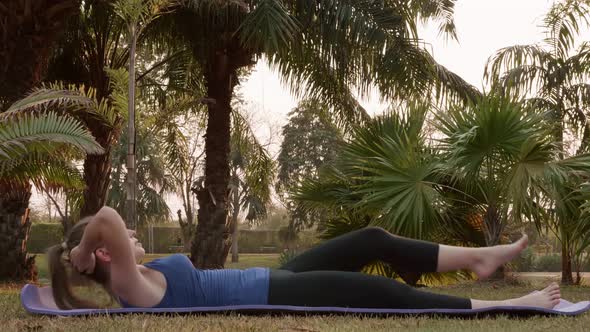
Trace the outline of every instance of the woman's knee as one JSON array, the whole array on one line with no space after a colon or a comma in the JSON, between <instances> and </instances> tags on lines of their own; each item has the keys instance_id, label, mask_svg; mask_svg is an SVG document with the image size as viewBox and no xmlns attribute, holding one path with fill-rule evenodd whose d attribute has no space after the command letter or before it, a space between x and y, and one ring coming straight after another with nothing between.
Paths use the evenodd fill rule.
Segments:
<instances>
[{"instance_id":1,"label":"woman's knee","mask_svg":"<svg viewBox=\"0 0 590 332\"><path fill-rule=\"evenodd\" d=\"M381 227L374 226L370 226L363 229L362 232L364 235L373 239L381 237L385 237L393 235Z\"/></svg>"}]
</instances>

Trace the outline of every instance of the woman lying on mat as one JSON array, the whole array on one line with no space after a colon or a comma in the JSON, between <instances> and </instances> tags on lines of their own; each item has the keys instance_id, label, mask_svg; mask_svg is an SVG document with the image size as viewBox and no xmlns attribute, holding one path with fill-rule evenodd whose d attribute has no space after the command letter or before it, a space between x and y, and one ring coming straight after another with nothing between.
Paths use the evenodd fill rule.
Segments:
<instances>
[{"instance_id":1,"label":"woman lying on mat","mask_svg":"<svg viewBox=\"0 0 590 332\"><path fill-rule=\"evenodd\" d=\"M443 308L448 309L475 309L496 306L526 306L552 308L560 302L560 292L558 284L552 284L543 290L518 298L501 301L484 301L431 293L419 290L385 277L370 275L359 272L368 263L378 260L388 263L401 271L412 272L442 272L464 269L472 270L482 279L492 274L498 267L517 256L528 245L528 238L524 236L514 244L480 248L453 247L395 236L379 228L371 227L349 233L325 242L301 254L278 269L254 268L243 270L202 270L194 268L190 260L184 255L176 254L138 266L145 253L134 232L126 229L124 222L115 210L104 206L95 216L80 221L69 232L65 242L50 248L49 257L53 296L60 309L91 308L97 305L73 296L68 269L76 270L100 284L125 307L159 307L166 308L260 304L306 306L366 308L415 309Z\"/></svg>"}]
</instances>

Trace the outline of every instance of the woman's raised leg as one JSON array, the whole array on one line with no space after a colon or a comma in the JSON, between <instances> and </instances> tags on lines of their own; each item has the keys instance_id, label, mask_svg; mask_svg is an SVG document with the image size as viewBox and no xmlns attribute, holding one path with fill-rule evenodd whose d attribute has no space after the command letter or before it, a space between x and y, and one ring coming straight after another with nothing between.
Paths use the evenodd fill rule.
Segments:
<instances>
[{"instance_id":1,"label":"woman's raised leg","mask_svg":"<svg viewBox=\"0 0 590 332\"><path fill-rule=\"evenodd\" d=\"M434 243L395 236L379 227L367 227L326 241L304 252L285 264L280 269L296 272L317 271L359 271L368 264L375 261L382 261L390 264L397 269L419 272L436 272L439 245Z\"/></svg>"},{"instance_id":2,"label":"woman's raised leg","mask_svg":"<svg viewBox=\"0 0 590 332\"><path fill-rule=\"evenodd\" d=\"M467 269L473 271L481 278L486 278L495 271L497 267L511 260L523 250L528 244L528 239L526 235L514 244L480 248L458 247L450 246L396 236L378 227L368 227L329 240L305 252L283 265L281 269L297 272L316 271L358 271L368 264L374 261L381 261L391 264L394 269L400 272L444 272L462 269Z\"/></svg>"}]
</instances>

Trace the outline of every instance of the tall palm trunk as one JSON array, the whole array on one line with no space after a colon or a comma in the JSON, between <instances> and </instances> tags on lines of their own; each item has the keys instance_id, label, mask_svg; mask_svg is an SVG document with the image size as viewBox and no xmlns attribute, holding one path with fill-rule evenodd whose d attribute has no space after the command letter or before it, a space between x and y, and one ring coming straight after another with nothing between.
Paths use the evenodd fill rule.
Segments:
<instances>
[{"instance_id":1,"label":"tall palm trunk","mask_svg":"<svg viewBox=\"0 0 590 332\"><path fill-rule=\"evenodd\" d=\"M135 57L137 36L136 35L136 27L132 24L129 25L130 39L129 66L129 82L128 87L129 91L128 102L128 110L129 114L128 123L128 139L127 162L127 199L126 204L127 214L126 219L127 227L131 229L137 229L136 206L136 191L137 185L136 158L135 135L136 137L135 123L136 119L135 114Z\"/></svg>"},{"instance_id":2,"label":"tall palm trunk","mask_svg":"<svg viewBox=\"0 0 590 332\"><path fill-rule=\"evenodd\" d=\"M231 62L232 58L224 52L220 55L215 54L205 73L208 96L212 101L208 104L208 120L205 141L205 182L203 188L198 188L196 194L199 204L197 229L191 248L191 258L196 267L203 268L219 268L223 267L227 253L229 232L227 228L228 204L228 187L230 175L229 169L231 100L233 89L237 82L236 73L238 66Z\"/></svg>"},{"instance_id":3,"label":"tall palm trunk","mask_svg":"<svg viewBox=\"0 0 590 332\"><path fill-rule=\"evenodd\" d=\"M0 182L0 188L10 190L4 191L0 194L0 280L21 281L36 280L37 274L35 267L35 256L31 256L27 255L27 241L31 227L31 223L28 214L28 206L31 193L31 184L16 183L4 180Z\"/></svg>"},{"instance_id":4,"label":"tall palm trunk","mask_svg":"<svg viewBox=\"0 0 590 332\"><path fill-rule=\"evenodd\" d=\"M487 209L483 219L484 233L487 246L494 246L500 244L501 238L504 231L505 225L499 212L496 206L490 205ZM488 279L504 279L505 275L505 266L501 265Z\"/></svg>"},{"instance_id":5,"label":"tall palm trunk","mask_svg":"<svg viewBox=\"0 0 590 332\"><path fill-rule=\"evenodd\" d=\"M574 282L572 275L572 256L569 249L569 242L567 231L562 230L561 244L562 248L561 258L562 260L562 268L561 283L567 285L572 285ZM555 143L558 147L559 155L558 153L559 160L563 160L565 155L564 142L564 123L565 121L563 109L566 109L562 101L557 105L560 105L558 113L558 120L555 125L555 131L554 136L557 138ZM562 225L558 226L563 229L565 226L566 221L559 218L558 222ZM561 90L558 96L562 95Z\"/></svg>"},{"instance_id":6,"label":"tall palm trunk","mask_svg":"<svg viewBox=\"0 0 590 332\"><path fill-rule=\"evenodd\" d=\"M78 12L80 7L80 0L38 0L34 1L18 0L9 0L0 2L0 112L3 105L7 105L16 100L40 82L45 72L52 45L63 29L68 18ZM30 222L28 218L28 207L31 194L31 185L16 183L8 179L0 179L0 279L15 281L31 280L36 278L34 263L34 257L28 257L26 243L30 229Z\"/></svg>"},{"instance_id":7,"label":"tall palm trunk","mask_svg":"<svg viewBox=\"0 0 590 332\"><path fill-rule=\"evenodd\" d=\"M568 247L566 241L562 241L562 270L561 283L563 284L570 285L574 284L572 273L572 258Z\"/></svg>"},{"instance_id":8,"label":"tall palm trunk","mask_svg":"<svg viewBox=\"0 0 590 332\"><path fill-rule=\"evenodd\" d=\"M9 103L18 99L26 92L36 85L42 78L45 72L50 52L54 42L61 32L70 16L78 12L80 7L80 0L37 0L33 1L19 0L2 0L0 4L0 102L5 101Z\"/></svg>"},{"instance_id":9,"label":"tall palm trunk","mask_svg":"<svg viewBox=\"0 0 590 332\"><path fill-rule=\"evenodd\" d=\"M238 240L239 232L238 221L238 217L240 209L240 200L239 183L239 179L237 173L234 168L232 171L232 178L235 183L235 186L233 192L233 200L232 204L233 208L230 228L231 232L231 245L232 259L232 263L236 263L239 261Z\"/></svg>"},{"instance_id":10,"label":"tall palm trunk","mask_svg":"<svg viewBox=\"0 0 590 332\"><path fill-rule=\"evenodd\" d=\"M111 165L111 145L105 144L103 142L99 142L105 150L105 153L101 155L88 155L84 162L84 179L86 186L83 196L84 196L84 202L81 208L80 217L88 216L97 213L100 208L106 204L107 192L110 183ZM100 137L95 136L98 142Z\"/></svg>"}]
</instances>

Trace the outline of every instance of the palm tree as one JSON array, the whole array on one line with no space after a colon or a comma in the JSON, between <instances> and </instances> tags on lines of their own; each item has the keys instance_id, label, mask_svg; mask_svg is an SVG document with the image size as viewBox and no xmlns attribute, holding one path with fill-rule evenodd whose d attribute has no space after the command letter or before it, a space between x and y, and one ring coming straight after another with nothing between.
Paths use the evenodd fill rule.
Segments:
<instances>
[{"instance_id":1,"label":"palm tree","mask_svg":"<svg viewBox=\"0 0 590 332\"><path fill-rule=\"evenodd\" d=\"M590 72L590 43L582 43L574 54L575 38L585 23L587 27L590 16L590 4L583 0L569 0L554 4L544 20L546 38L543 45L519 45L501 49L490 59L486 67L486 75L493 85L494 89L519 98L547 112L553 125L553 134L561 152L556 157L561 159L570 155L587 152L590 145L590 126L587 121L590 108L590 84L587 83ZM568 238L572 235L565 232L566 224L573 222L561 218L576 215L569 212L562 211L556 215L557 222L553 231L561 238L562 248L562 283L572 283L571 251ZM566 207L555 203L557 209ZM566 142L571 136L573 142ZM558 195L555 200L563 199Z\"/></svg>"},{"instance_id":2,"label":"palm tree","mask_svg":"<svg viewBox=\"0 0 590 332\"><path fill-rule=\"evenodd\" d=\"M229 228L231 235L232 262L238 262L238 243L239 225L238 218L241 211L247 210L246 220L251 221L265 217L267 209L271 199L270 190L274 177L275 169L274 162L267 152L254 135L248 122L241 114L234 112L232 119L232 127L230 161L230 217Z\"/></svg>"},{"instance_id":3,"label":"palm tree","mask_svg":"<svg viewBox=\"0 0 590 332\"><path fill-rule=\"evenodd\" d=\"M155 38L155 44L165 44L170 41L183 41L199 61L205 83L209 111L205 145L205 183L197 193L199 204L199 222L191 251L193 263L198 267L207 268L224 266L224 248L228 240L226 228L230 172L228 160L230 148L231 97L241 69L253 65L256 59L264 55L297 94L323 98L332 106L342 122L350 124L368 119L367 114L353 97L352 88L364 95L374 86L378 86L384 96L391 98L402 97L432 89L440 97L469 99L474 89L441 66L436 65L430 56L416 42L415 20L419 17L441 19L443 31L453 32L452 15L454 1L395 1L377 2L355 1L294 1L284 2L276 0L220 1L213 0L203 1L181 0L175 4L173 13L163 16L152 25L152 31L166 31Z\"/></svg>"},{"instance_id":4,"label":"palm tree","mask_svg":"<svg viewBox=\"0 0 590 332\"><path fill-rule=\"evenodd\" d=\"M37 90L27 97L15 103L0 115L0 184L4 190L0 195L0 274L0 279L5 280L19 281L35 279L34 257L28 257L26 244L31 224L29 219L27 206L31 193L31 183L41 188L58 187L75 188L81 185L76 176L77 170L69 161L76 157L82 157L86 154L98 154L104 152L82 123L72 116L81 109L89 109L93 102L90 98L67 91ZM62 109L59 113L51 110ZM93 112L98 118L100 114ZM69 111L64 114L63 110Z\"/></svg>"},{"instance_id":5,"label":"palm tree","mask_svg":"<svg viewBox=\"0 0 590 332\"><path fill-rule=\"evenodd\" d=\"M125 22L116 14L109 2L95 1L84 1L77 7L80 14L70 20L62 38L58 42L54 51L50 56L49 65L46 81L51 82L55 81L91 87L96 91L97 102L114 103L111 94L113 86L108 69L117 70L125 67L129 56L129 49L123 44L122 35L125 30ZM94 214L105 204L108 190L111 167L111 148L117 144L127 106L125 102L116 109L120 110L112 124L98 123L88 119L83 119L87 126L105 150L105 154L88 156L84 161L84 178L86 185L83 195L84 199L80 213L81 217Z\"/></svg>"},{"instance_id":6,"label":"palm tree","mask_svg":"<svg viewBox=\"0 0 590 332\"><path fill-rule=\"evenodd\" d=\"M449 221L443 226L445 208L448 204L447 196L448 188L442 168L442 160L435 150L429 147L424 128L428 106L420 104L410 104L407 110L392 111L383 116L373 119L363 127L355 129L349 142L343 144L340 155L333 165L327 165L319 171L317 179L311 178L304 181L292 194L293 198L306 208L328 216L323 234L324 238L331 238L354 230L372 225L380 226L393 233L408 237L441 241L445 243L462 243L475 245L470 237L449 239L449 227L459 228ZM399 271L383 265L377 265L367 269L371 272L392 276L400 275L407 283L415 285L421 279L425 284L434 281L432 276L423 276ZM460 214L455 214L455 222L459 225L466 224Z\"/></svg>"},{"instance_id":7,"label":"palm tree","mask_svg":"<svg viewBox=\"0 0 590 332\"><path fill-rule=\"evenodd\" d=\"M167 175L162 149L159 141L148 128L138 127L136 134L136 165L137 169L136 184L133 189L137 196L137 222L135 226L144 226L148 223L155 221L160 222L170 219L170 210L164 198L164 194L171 191L170 180ZM128 161L128 135L124 132L117 147L113 147L112 168L107 205L117 210L121 215L125 214L128 208L128 180L129 174L122 170Z\"/></svg>"},{"instance_id":8,"label":"palm tree","mask_svg":"<svg viewBox=\"0 0 590 332\"><path fill-rule=\"evenodd\" d=\"M438 144L428 144L423 128L428 106L413 106L402 115L392 114L376 119L365 128L355 131L352 141L345 145L341 159L336 165L320 173L320 180L308 180L294 195L310 208L331 209L335 211L328 225L326 235L331 236L369 225L380 226L396 234L416 238L435 239L444 243L476 245L497 245L505 234L507 224L540 217L543 212L533 203L534 193L547 190L548 179L566 178L579 174L589 174L590 154L557 161L553 157L558 152L544 123L543 117L507 99L485 95L480 101L465 108L458 107L436 117L437 126L444 136Z\"/></svg>"},{"instance_id":9,"label":"palm tree","mask_svg":"<svg viewBox=\"0 0 590 332\"><path fill-rule=\"evenodd\" d=\"M127 139L128 143L127 162L127 201L125 205L127 226L131 229L136 229L136 195L135 197L137 182L135 128L135 87L136 77L135 73L137 40L144 27L159 14L159 8L165 2L162 0L119 0L114 3L114 7L116 14L124 20L127 26L129 37L129 73L128 86L129 90L128 99L128 128Z\"/></svg>"},{"instance_id":10,"label":"palm tree","mask_svg":"<svg viewBox=\"0 0 590 332\"><path fill-rule=\"evenodd\" d=\"M47 55L51 49L53 43L65 27L65 21L77 12L80 0L37 1L33 2L24 0L4 0L0 6L0 113L8 108L12 103L21 98L42 79L47 63ZM0 201L2 207L10 206L9 210L21 213L27 209L31 192L29 183L15 182L5 178L0 185L0 192L13 194L9 196L1 195L0 200L8 199L10 201ZM19 263L15 265L3 265L8 266L16 266L21 276L28 268ZM4 270L1 275L7 275ZM13 230L12 226L6 226ZM16 264L19 260L13 260ZM2 213L6 212L4 208Z\"/></svg>"},{"instance_id":11,"label":"palm tree","mask_svg":"<svg viewBox=\"0 0 590 332\"><path fill-rule=\"evenodd\" d=\"M128 92L118 91L119 96L112 95L116 88L113 82L113 75L118 75L117 86L132 89L134 85L123 81L120 70L127 66L134 43L128 45L124 39L129 24L137 28L138 24L150 19L157 7L137 7L113 6L107 1L84 1L79 7L80 15L70 20L63 36L59 41L55 50L51 55L46 81L57 81L91 87L96 91L96 97L99 102L106 102L118 111L115 121L109 125L94 122L89 119L84 119L88 127L107 153L99 156L88 156L84 163L84 177L86 184L84 195L84 203L80 212L81 216L95 214L106 202L111 168L111 153L108 153L112 147L117 145L124 119L129 117ZM155 62L154 66L149 66L137 76L138 81L156 68L162 65L167 60L155 61L150 54L145 62ZM141 43L143 36L142 29L138 29L133 39ZM125 81L132 80L135 75L125 76ZM138 14L135 10L148 9ZM135 62L131 61L134 70ZM149 1L150 6L155 1Z\"/></svg>"}]
</instances>

